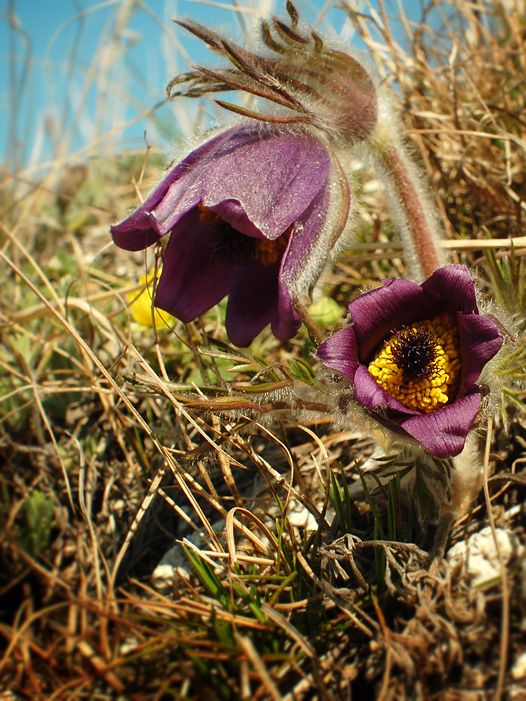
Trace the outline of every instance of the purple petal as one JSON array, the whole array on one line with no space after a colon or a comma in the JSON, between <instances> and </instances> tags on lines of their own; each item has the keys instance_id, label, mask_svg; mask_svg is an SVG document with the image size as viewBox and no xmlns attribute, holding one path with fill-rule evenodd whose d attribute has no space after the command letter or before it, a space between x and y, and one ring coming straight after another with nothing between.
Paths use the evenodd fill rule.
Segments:
<instances>
[{"instance_id":1,"label":"purple petal","mask_svg":"<svg viewBox=\"0 0 526 701\"><path fill-rule=\"evenodd\" d=\"M370 411L382 409L393 411L402 414L416 415L418 412L405 406L380 387L371 374L364 365L360 365L355 372L354 379L355 397L357 401Z\"/></svg>"},{"instance_id":2,"label":"purple petal","mask_svg":"<svg viewBox=\"0 0 526 701\"><path fill-rule=\"evenodd\" d=\"M289 283L297 279L300 274L304 272L306 264L321 267L319 260L311 260L311 256L319 237L323 230L326 221L330 198L329 188L325 188L316 196L309 207L298 219L291 235L289 245L283 257L282 270L282 278ZM320 263L325 264L325 258Z\"/></svg>"},{"instance_id":3,"label":"purple petal","mask_svg":"<svg viewBox=\"0 0 526 701\"><path fill-rule=\"evenodd\" d=\"M202 179L202 172L209 162L217 145L227 138L233 130L229 130L209 140L192 152L167 174L146 199L132 214L121 222L111 227L111 231L115 244L124 249L134 251L141 250L154 243L163 235L169 232L181 217L201 200L200 183Z\"/></svg>"},{"instance_id":4,"label":"purple petal","mask_svg":"<svg viewBox=\"0 0 526 701\"><path fill-rule=\"evenodd\" d=\"M278 264L266 266L257 262L246 266L238 275L234 286L229 296L226 315L226 328L228 337L233 344L242 347L247 347L265 326L270 323L276 311L278 300Z\"/></svg>"},{"instance_id":5,"label":"purple petal","mask_svg":"<svg viewBox=\"0 0 526 701\"><path fill-rule=\"evenodd\" d=\"M238 276L235 285L230 294L227 306L226 325L228 336L232 343L241 347L247 347L265 326L271 322L274 335L281 340L286 340L296 335L301 322L293 306L289 294L279 279L279 264L267 265L257 262L245 267Z\"/></svg>"},{"instance_id":6,"label":"purple petal","mask_svg":"<svg viewBox=\"0 0 526 701\"><path fill-rule=\"evenodd\" d=\"M478 389L471 393L442 408L431 414L415 416L397 423L407 434L415 439L430 453L439 458L451 457L459 453L463 448L467 436L474 424L481 404L481 396Z\"/></svg>"},{"instance_id":7,"label":"purple petal","mask_svg":"<svg viewBox=\"0 0 526 701\"><path fill-rule=\"evenodd\" d=\"M354 327L350 326L342 329L332 335L320 345L317 352L317 356L323 363L327 367L340 373L352 382L354 379L359 363L358 352Z\"/></svg>"},{"instance_id":8,"label":"purple petal","mask_svg":"<svg viewBox=\"0 0 526 701\"><path fill-rule=\"evenodd\" d=\"M229 293L235 282L240 267L234 265L215 255L216 231L213 225L203 224L200 220L197 210L193 210L181 221L171 236L164 255L163 268L157 289L155 300L155 305L185 322L190 321L213 306Z\"/></svg>"},{"instance_id":9,"label":"purple petal","mask_svg":"<svg viewBox=\"0 0 526 701\"><path fill-rule=\"evenodd\" d=\"M353 319L359 352L359 356L362 361L368 361L379 344L395 329L414 321L429 318L440 312L436 310L428 294L416 282L394 279L383 281L383 286L361 295L349 303L349 311Z\"/></svg>"},{"instance_id":10,"label":"purple petal","mask_svg":"<svg viewBox=\"0 0 526 701\"><path fill-rule=\"evenodd\" d=\"M142 206L129 218L119 224L111 226L110 229L114 243L120 248L131 251L137 251L142 250L157 242L160 238L160 234L157 229L157 223L153 214L142 209ZM129 222L133 217L133 223Z\"/></svg>"},{"instance_id":11,"label":"purple petal","mask_svg":"<svg viewBox=\"0 0 526 701\"><path fill-rule=\"evenodd\" d=\"M457 326L459 337L459 344L462 361L461 376L459 391L459 397L469 392L478 379L486 363L496 355L503 343L503 339L499 333L496 324L488 317L475 314L457 314Z\"/></svg>"},{"instance_id":12,"label":"purple petal","mask_svg":"<svg viewBox=\"0 0 526 701\"><path fill-rule=\"evenodd\" d=\"M278 300L276 313L272 319L271 326L274 336L280 340L286 340L291 338L296 335L301 325L301 320L293 305L291 297L286 287L279 277L278 282Z\"/></svg>"},{"instance_id":13,"label":"purple petal","mask_svg":"<svg viewBox=\"0 0 526 701\"><path fill-rule=\"evenodd\" d=\"M473 280L468 268L459 264L451 264L438 269L427 279L422 284L422 288L439 303L447 307L442 307L442 311L470 313L477 313L478 311Z\"/></svg>"},{"instance_id":14,"label":"purple petal","mask_svg":"<svg viewBox=\"0 0 526 701\"><path fill-rule=\"evenodd\" d=\"M209 209L219 215L223 220L231 225L236 230L248 236L261 239L264 237L259 229L251 222L241 206L236 200L225 200L209 208Z\"/></svg>"},{"instance_id":15,"label":"purple petal","mask_svg":"<svg viewBox=\"0 0 526 701\"><path fill-rule=\"evenodd\" d=\"M207 167L202 188L204 205L219 212L223 218L235 228L242 232L248 221L268 239L275 239L286 231L310 205L314 198L327 184L330 165L330 158L327 150L320 141L308 135L245 129L236 131L214 151L214 158ZM218 210L216 205L236 199L244 213L241 218L228 207Z\"/></svg>"}]
</instances>

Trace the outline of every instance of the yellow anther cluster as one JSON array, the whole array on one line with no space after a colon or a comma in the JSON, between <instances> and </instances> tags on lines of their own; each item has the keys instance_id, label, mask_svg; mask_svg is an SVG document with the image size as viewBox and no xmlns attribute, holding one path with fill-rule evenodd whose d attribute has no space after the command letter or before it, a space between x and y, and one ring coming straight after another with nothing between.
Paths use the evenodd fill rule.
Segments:
<instances>
[{"instance_id":1,"label":"yellow anther cluster","mask_svg":"<svg viewBox=\"0 0 526 701\"><path fill-rule=\"evenodd\" d=\"M198 215L200 223L209 224L216 224L221 221L221 217L216 213L205 207L202 203L198 203L197 208L199 213Z\"/></svg>"},{"instance_id":2,"label":"yellow anther cluster","mask_svg":"<svg viewBox=\"0 0 526 701\"><path fill-rule=\"evenodd\" d=\"M431 413L449 402L456 394L461 367L456 324L451 316L444 314L431 319L415 323L403 329L404 344L411 343L411 338L416 344L424 331L432 346L432 357L420 377L407 378L403 370L394 359L400 348L400 332L395 333L388 338L368 366L368 369L380 387L406 407L427 413Z\"/></svg>"},{"instance_id":3,"label":"yellow anther cluster","mask_svg":"<svg viewBox=\"0 0 526 701\"><path fill-rule=\"evenodd\" d=\"M289 238L286 233L273 241L266 239L257 239L255 258L265 265L270 265L278 262L281 258L287 246L288 238Z\"/></svg>"}]
</instances>

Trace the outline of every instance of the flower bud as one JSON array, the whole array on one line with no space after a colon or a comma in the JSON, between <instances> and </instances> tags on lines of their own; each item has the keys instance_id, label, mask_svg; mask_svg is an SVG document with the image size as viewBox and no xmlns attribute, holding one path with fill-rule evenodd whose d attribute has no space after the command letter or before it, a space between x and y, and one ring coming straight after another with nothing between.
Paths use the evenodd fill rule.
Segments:
<instances>
[{"instance_id":1,"label":"flower bud","mask_svg":"<svg viewBox=\"0 0 526 701\"><path fill-rule=\"evenodd\" d=\"M205 42L210 48L230 61L233 67L214 69L202 67L174 79L168 86L168 96L182 95L197 97L209 92L241 90L266 99L288 110L282 115L262 114L219 100L218 104L245 116L269 122L305 124L319 129L340 146L359 142L368 138L376 126L378 110L376 88L371 76L361 63L346 51L329 47L316 32L300 28L298 14L292 3L288 2L289 23L273 17L271 22L261 21L260 27L263 42L267 49L267 55L260 55L246 49L202 25L189 20L177 22Z\"/></svg>"}]
</instances>

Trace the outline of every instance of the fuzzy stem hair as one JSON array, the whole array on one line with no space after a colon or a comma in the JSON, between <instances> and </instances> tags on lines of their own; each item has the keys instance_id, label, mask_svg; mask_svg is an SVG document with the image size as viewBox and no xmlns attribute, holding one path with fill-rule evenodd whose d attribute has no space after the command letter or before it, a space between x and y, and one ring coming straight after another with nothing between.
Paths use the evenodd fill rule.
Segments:
<instances>
[{"instance_id":1,"label":"fuzzy stem hair","mask_svg":"<svg viewBox=\"0 0 526 701\"><path fill-rule=\"evenodd\" d=\"M395 139L377 139L373 151L374 161L384 181L387 195L390 201L399 229L409 274L417 281L430 276L437 268L446 263L446 259L439 242L439 237L436 231L437 226L432 204L426 195L420 181L418 173L404 147Z\"/></svg>"}]
</instances>

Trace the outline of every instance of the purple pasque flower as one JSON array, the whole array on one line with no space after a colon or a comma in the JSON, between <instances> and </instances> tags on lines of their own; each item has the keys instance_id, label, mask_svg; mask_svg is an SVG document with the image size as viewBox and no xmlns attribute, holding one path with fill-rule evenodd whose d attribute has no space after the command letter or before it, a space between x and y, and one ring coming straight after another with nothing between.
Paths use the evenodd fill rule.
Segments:
<instances>
[{"instance_id":1,"label":"purple pasque flower","mask_svg":"<svg viewBox=\"0 0 526 701\"><path fill-rule=\"evenodd\" d=\"M385 280L381 287L361 295L349 304L353 324L337 332L319 347L318 356L326 366L342 374L352 384L356 401L384 425L396 432L413 438L435 457L444 458L456 455L463 449L467 436L474 424L481 405L481 388L476 384L484 367L500 348L504 340L490 317L479 314L472 277L465 266L453 264L439 268L420 285L407 280Z\"/></svg>"},{"instance_id":2,"label":"purple pasque flower","mask_svg":"<svg viewBox=\"0 0 526 701\"><path fill-rule=\"evenodd\" d=\"M282 341L296 335L301 322L293 304L299 285L310 284L327 258L328 236L326 224L330 197L331 158L321 141L307 134L249 125L231 128L215 136L192 152L170 171L139 208L123 221L111 227L114 242L121 248L137 251L153 244L166 234L171 234L164 255L163 269L156 292L155 305L187 323L212 307L227 295L226 328L229 339L238 346L247 346L269 322L275 336Z\"/></svg>"}]
</instances>

